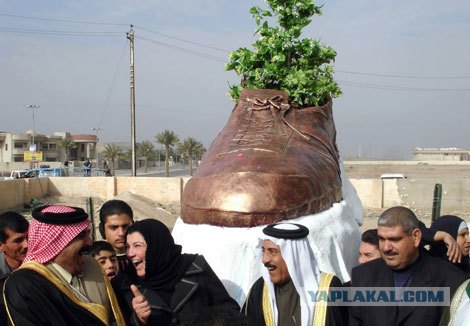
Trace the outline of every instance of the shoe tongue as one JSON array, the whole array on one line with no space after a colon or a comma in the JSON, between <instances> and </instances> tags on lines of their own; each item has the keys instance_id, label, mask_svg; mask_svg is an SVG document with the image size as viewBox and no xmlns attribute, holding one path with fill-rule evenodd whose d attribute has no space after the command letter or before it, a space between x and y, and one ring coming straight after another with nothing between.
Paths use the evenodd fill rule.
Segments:
<instances>
[{"instance_id":1,"label":"shoe tongue","mask_svg":"<svg viewBox=\"0 0 470 326\"><path fill-rule=\"evenodd\" d=\"M231 141L232 146L241 150L265 150L277 152L283 151L292 132L284 122L282 116L286 103L282 96L277 96L271 97L249 97L240 101L234 113L237 130Z\"/></svg>"}]
</instances>

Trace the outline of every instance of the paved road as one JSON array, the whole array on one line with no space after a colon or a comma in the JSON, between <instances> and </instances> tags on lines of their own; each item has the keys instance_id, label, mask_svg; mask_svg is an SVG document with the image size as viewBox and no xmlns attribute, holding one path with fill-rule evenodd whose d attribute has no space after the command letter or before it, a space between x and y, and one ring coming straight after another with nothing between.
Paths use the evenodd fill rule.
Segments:
<instances>
[{"instance_id":1,"label":"paved road","mask_svg":"<svg viewBox=\"0 0 470 326\"><path fill-rule=\"evenodd\" d=\"M164 167L153 167L148 169L147 173L144 172L143 169L137 169L137 176L154 177L165 177ZM170 177L189 176L189 166L176 166L174 167L170 167ZM131 176L131 169L123 169L121 170L116 170L116 176ZM193 168L193 172L196 170Z\"/></svg>"},{"instance_id":2,"label":"paved road","mask_svg":"<svg viewBox=\"0 0 470 326\"><path fill-rule=\"evenodd\" d=\"M186 177L184 176L189 176L189 169L187 168L184 169L170 170L170 177L174 177L181 176ZM139 173L138 171L137 174L138 176L153 177L163 177L165 176L165 172L163 171L158 171L158 172L143 174L144 173L140 174ZM193 171L194 173L194 168Z\"/></svg>"}]
</instances>

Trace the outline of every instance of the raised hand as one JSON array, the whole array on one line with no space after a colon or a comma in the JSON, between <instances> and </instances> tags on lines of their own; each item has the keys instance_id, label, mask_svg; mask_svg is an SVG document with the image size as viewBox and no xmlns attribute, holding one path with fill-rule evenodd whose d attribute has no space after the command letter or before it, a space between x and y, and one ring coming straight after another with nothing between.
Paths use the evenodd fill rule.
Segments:
<instances>
[{"instance_id":1,"label":"raised hand","mask_svg":"<svg viewBox=\"0 0 470 326\"><path fill-rule=\"evenodd\" d=\"M458 262L459 264L461 261L462 255L459 246L456 241L449 233L442 231L437 231L434 237L435 242L436 241L443 241L447 247L448 249L447 254L449 261L453 262L454 263Z\"/></svg>"},{"instance_id":2,"label":"raised hand","mask_svg":"<svg viewBox=\"0 0 470 326\"><path fill-rule=\"evenodd\" d=\"M145 297L135 285L131 285L131 290L134 296L132 300L132 306L135 313L139 320L142 325L147 325L149 319L151 314L151 309L150 305L148 301Z\"/></svg>"}]
</instances>

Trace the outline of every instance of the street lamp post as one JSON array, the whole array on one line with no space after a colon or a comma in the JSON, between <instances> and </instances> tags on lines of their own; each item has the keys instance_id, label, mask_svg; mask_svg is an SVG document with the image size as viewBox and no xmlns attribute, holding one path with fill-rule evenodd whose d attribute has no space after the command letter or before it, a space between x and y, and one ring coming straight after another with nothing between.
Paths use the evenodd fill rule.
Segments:
<instances>
[{"instance_id":1,"label":"street lamp post","mask_svg":"<svg viewBox=\"0 0 470 326\"><path fill-rule=\"evenodd\" d=\"M35 151L35 109L37 109L41 106L37 105L28 105L27 108L30 108L32 111L32 123L33 121L32 130L32 144L31 144Z\"/></svg>"},{"instance_id":2,"label":"street lamp post","mask_svg":"<svg viewBox=\"0 0 470 326\"><path fill-rule=\"evenodd\" d=\"M98 133L104 129L99 127L97 128L92 128L92 130L96 132L96 138L95 149L96 167L96 174L98 177L99 160L97 147L99 138L98 137Z\"/></svg>"},{"instance_id":3,"label":"street lamp post","mask_svg":"<svg viewBox=\"0 0 470 326\"><path fill-rule=\"evenodd\" d=\"M37 109L41 106L37 105L31 105L31 104L26 107L32 110L32 123L33 121L32 130L32 139L30 147L30 151L36 152L35 137L35 109ZM34 168L34 162L35 161L31 160L30 167L31 169Z\"/></svg>"}]
</instances>

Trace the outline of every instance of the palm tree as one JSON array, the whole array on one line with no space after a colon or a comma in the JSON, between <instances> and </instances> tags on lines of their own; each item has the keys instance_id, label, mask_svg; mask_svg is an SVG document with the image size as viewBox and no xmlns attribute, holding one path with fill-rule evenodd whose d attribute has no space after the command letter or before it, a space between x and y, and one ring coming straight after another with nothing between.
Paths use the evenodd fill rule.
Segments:
<instances>
[{"instance_id":1,"label":"palm tree","mask_svg":"<svg viewBox=\"0 0 470 326\"><path fill-rule=\"evenodd\" d=\"M125 150L125 151L123 150L119 158L128 163L130 167L132 164L132 149L128 148L130 149ZM138 148L138 144L136 144L136 149Z\"/></svg>"},{"instance_id":2,"label":"palm tree","mask_svg":"<svg viewBox=\"0 0 470 326\"><path fill-rule=\"evenodd\" d=\"M165 160L165 176L169 178L169 160L170 148L172 147L179 142L179 138L174 132L167 129L164 130L164 131L160 133L155 136L157 143L161 144L165 146L165 151L166 155Z\"/></svg>"},{"instance_id":3,"label":"palm tree","mask_svg":"<svg viewBox=\"0 0 470 326\"><path fill-rule=\"evenodd\" d=\"M116 159L120 158L123 154L122 149L120 148L115 144L107 144L104 149L103 156L111 160L111 172L113 176L115 173L114 164Z\"/></svg>"},{"instance_id":4,"label":"palm tree","mask_svg":"<svg viewBox=\"0 0 470 326\"><path fill-rule=\"evenodd\" d=\"M180 151L188 156L189 160L189 168L190 176L194 175L193 174L193 158L200 155L204 152L204 148L202 144L202 143L191 137L187 137L189 138L184 139L183 143L180 143L178 147L179 151Z\"/></svg>"},{"instance_id":5,"label":"palm tree","mask_svg":"<svg viewBox=\"0 0 470 326\"><path fill-rule=\"evenodd\" d=\"M64 161L68 161L69 154L70 150L76 148L77 146L71 137L65 137L58 141L58 146L64 150Z\"/></svg>"},{"instance_id":6,"label":"palm tree","mask_svg":"<svg viewBox=\"0 0 470 326\"><path fill-rule=\"evenodd\" d=\"M147 172L148 166L148 160L151 159L155 160L156 156L156 152L155 151L154 146L150 141L146 140L137 146L137 150L138 156L146 158L145 159L145 173Z\"/></svg>"}]
</instances>

